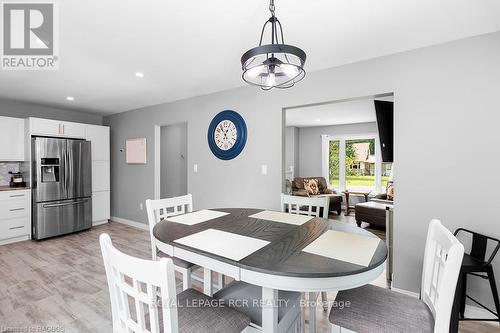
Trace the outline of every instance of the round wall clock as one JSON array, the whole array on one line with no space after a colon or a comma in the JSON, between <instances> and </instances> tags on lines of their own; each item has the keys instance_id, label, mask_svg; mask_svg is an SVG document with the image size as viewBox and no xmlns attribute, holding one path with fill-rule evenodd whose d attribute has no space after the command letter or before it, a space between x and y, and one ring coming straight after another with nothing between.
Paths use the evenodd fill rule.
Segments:
<instances>
[{"instance_id":1,"label":"round wall clock","mask_svg":"<svg viewBox=\"0 0 500 333\"><path fill-rule=\"evenodd\" d=\"M247 128L244 119L236 111L226 110L217 114L212 120L209 127L207 137L209 146L213 154L220 159L225 160L233 159L239 155L245 146L247 137Z\"/></svg>"}]
</instances>

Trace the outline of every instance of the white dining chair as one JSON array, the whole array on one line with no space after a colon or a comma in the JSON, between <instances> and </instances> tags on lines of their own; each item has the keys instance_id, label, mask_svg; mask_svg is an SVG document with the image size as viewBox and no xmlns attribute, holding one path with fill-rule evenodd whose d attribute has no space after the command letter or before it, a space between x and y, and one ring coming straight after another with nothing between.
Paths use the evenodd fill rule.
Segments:
<instances>
[{"instance_id":1,"label":"white dining chair","mask_svg":"<svg viewBox=\"0 0 500 333\"><path fill-rule=\"evenodd\" d=\"M153 234L153 229L156 224L171 217L188 213L193 212L193 202L191 193L186 195L156 200L146 200L146 207L149 225L151 241L152 257L153 260L158 260L159 257L170 257L169 255L159 250L157 246L157 241ZM194 264L172 256L174 263L175 270L182 275L182 279L183 291L192 287L192 278L204 283L207 282L211 284L211 279L212 271L205 269L204 278L198 278L192 274L195 269L200 268ZM224 277L222 274L218 274L218 289L223 288L225 283Z\"/></svg>"},{"instance_id":2,"label":"white dining chair","mask_svg":"<svg viewBox=\"0 0 500 333\"><path fill-rule=\"evenodd\" d=\"M429 332L440 333L449 331L450 319L457 282L464 253L464 246L437 220L432 220L429 225L424 256L420 299L408 295L372 285L366 285L362 287L339 292L336 299L336 304L345 304L346 300L350 302L350 307L332 307L329 317L330 321L333 325L332 332L344 332L344 327L348 331L361 332Z\"/></svg>"},{"instance_id":3,"label":"white dining chair","mask_svg":"<svg viewBox=\"0 0 500 333\"><path fill-rule=\"evenodd\" d=\"M237 310L222 306L212 298L193 289L188 289L176 295L174 266L172 259L162 258L158 261L145 260L133 257L121 252L114 247L108 234L101 234L100 243L110 295L113 326L113 333L146 333L209 332L243 332L250 323L250 318ZM203 304L203 306L192 306L197 304Z\"/></svg>"},{"instance_id":4,"label":"white dining chair","mask_svg":"<svg viewBox=\"0 0 500 333\"><path fill-rule=\"evenodd\" d=\"M286 212L291 214L295 214L319 217L328 218L329 208L329 196L319 197L310 197L296 196L284 194L281 194L281 208L282 212ZM323 311L328 311L327 292L321 292ZM316 300L316 293L309 293L309 298L310 304L314 304ZM311 305L310 311L314 311ZM310 319L314 321L314 318Z\"/></svg>"},{"instance_id":5,"label":"white dining chair","mask_svg":"<svg viewBox=\"0 0 500 333\"><path fill-rule=\"evenodd\" d=\"M311 216L326 218L328 218L329 208L329 196L317 197L312 197L296 196L284 194L281 194L281 210L288 213L295 214Z\"/></svg>"},{"instance_id":6,"label":"white dining chair","mask_svg":"<svg viewBox=\"0 0 500 333\"><path fill-rule=\"evenodd\" d=\"M170 217L183 214L188 213L193 211L193 202L191 193L183 196L169 198L156 200L146 200L146 207L148 219L151 241L152 259L157 260L161 257L170 257L169 255L162 252L158 249L156 239L153 234L153 228L157 223ZM192 287L192 273L198 266L178 258L172 257L174 264L175 270L182 274L182 279L183 291Z\"/></svg>"}]
</instances>

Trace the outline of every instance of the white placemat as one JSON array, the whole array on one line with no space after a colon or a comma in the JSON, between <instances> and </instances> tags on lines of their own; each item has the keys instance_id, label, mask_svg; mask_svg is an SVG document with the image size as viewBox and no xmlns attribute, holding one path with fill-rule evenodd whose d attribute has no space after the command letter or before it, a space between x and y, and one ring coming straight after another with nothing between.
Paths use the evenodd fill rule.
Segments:
<instances>
[{"instance_id":1,"label":"white placemat","mask_svg":"<svg viewBox=\"0 0 500 333\"><path fill-rule=\"evenodd\" d=\"M276 222L289 223L287 224L301 225L308 221L314 217L304 215L292 214L281 212L265 210L255 214L249 216L249 217L258 219L262 219Z\"/></svg>"},{"instance_id":2,"label":"white placemat","mask_svg":"<svg viewBox=\"0 0 500 333\"><path fill-rule=\"evenodd\" d=\"M268 244L268 241L253 238L214 229L209 229L175 240L174 242L188 246L227 258L238 261L253 253Z\"/></svg>"},{"instance_id":3,"label":"white placemat","mask_svg":"<svg viewBox=\"0 0 500 333\"><path fill-rule=\"evenodd\" d=\"M328 230L302 250L309 253L310 253L367 267L371 261L376 250L379 244L379 238L370 237L343 232L340 231Z\"/></svg>"},{"instance_id":4,"label":"white placemat","mask_svg":"<svg viewBox=\"0 0 500 333\"><path fill-rule=\"evenodd\" d=\"M230 213L211 210L200 210L197 211L181 215L170 217L166 219L168 221L188 225L193 225L210 220L224 216Z\"/></svg>"}]
</instances>

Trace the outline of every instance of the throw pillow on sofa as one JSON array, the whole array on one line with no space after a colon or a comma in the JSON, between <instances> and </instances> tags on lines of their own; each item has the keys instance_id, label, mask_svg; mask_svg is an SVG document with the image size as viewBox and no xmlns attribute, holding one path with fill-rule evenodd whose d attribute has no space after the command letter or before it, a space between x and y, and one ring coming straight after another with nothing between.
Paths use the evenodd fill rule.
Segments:
<instances>
[{"instance_id":1,"label":"throw pillow on sofa","mask_svg":"<svg viewBox=\"0 0 500 333\"><path fill-rule=\"evenodd\" d=\"M394 200L394 186L392 181L389 181L387 184L386 192L387 194L387 200Z\"/></svg>"},{"instance_id":2,"label":"throw pillow on sofa","mask_svg":"<svg viewBox=\"0 0 500 333\"><path fill-rule=\"evenodd\" d=\"M311 195L317 195L319 194L319 190L318 181L315 179L304 179L304 187L310 196Z\"/></svg>"}]
</instances>

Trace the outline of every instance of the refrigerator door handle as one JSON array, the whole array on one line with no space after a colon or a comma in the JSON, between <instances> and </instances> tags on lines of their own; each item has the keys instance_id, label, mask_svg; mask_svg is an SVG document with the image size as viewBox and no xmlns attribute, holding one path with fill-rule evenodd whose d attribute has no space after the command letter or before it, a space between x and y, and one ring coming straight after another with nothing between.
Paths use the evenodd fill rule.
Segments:
<instances>
[{"instance_id":1,"label":"refrigerator door handle","mask_svg":"<svg viewBox=\"0 0 500 333\"><path fill-rule=\"evenodd\" d=\"M72 197L73 196L69 193L70 183L70 179L72 179L72 174L70 158L70 154L68 144L68 142L66 142L64 154L65 164L65 180L64 184L66 193L68 199Z\"/></svg>"},{"instance_id":2,"label":"refrigerator door handle","mask_svg":"<svg viewBox=\"0 0 500 333\"><path fill-rule=\"evenodd\" d=\"M82 200L74 201L62 203L48 204L43 204L42 208L48 208L65 206L81 204L85 203L89 200L88 199L84 199Z\"/></svg>"}]
</instances>

